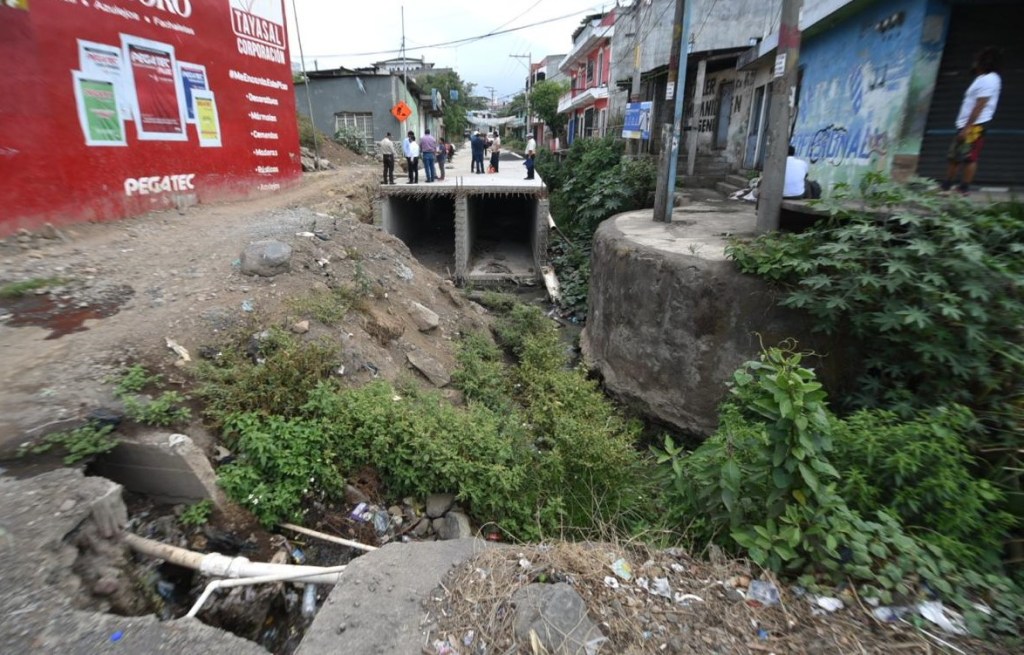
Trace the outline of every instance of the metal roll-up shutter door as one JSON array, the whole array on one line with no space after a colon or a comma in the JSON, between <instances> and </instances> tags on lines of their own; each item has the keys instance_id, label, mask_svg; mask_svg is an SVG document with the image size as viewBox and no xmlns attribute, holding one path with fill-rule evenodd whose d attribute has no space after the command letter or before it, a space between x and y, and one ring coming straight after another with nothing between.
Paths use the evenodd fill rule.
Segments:
<instances>
[{"instance_id":1,"label":"metal roll-up shutter door","mask_svg":"<svg viewBox=\"0 0 1024 655\"><path fill-rule=\"evenodd\" d=\"M918 175L942 180L947 168L946 152L955 132L954 124L964 93L975 77L972 68L975 55L984 47L991 46L1001 48L1003 56L1002 89L996 114L989 126L975 181L977 185L1024 186L1024 48L1020 48L1021 28L1024 23L1024 3L1016 1L1001 3L958 4L953 7L948 36L929 113L918 166Z\"/></svg>"}]
</instances>

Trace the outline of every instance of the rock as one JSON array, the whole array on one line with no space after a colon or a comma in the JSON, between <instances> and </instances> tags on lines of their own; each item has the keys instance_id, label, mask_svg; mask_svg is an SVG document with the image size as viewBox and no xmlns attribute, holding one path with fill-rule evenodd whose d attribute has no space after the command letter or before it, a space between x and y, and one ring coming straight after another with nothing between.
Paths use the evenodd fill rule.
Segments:
<instances>
[{"instance_id":1,"label":"rock","mask_svg":"<svg viewBox=\"0 0 1024 655\"><path fill-rule=\"evenodd\" d=\"M427 332L438 327L440 322L439 316L435 312L423 305L417 302L410 302L409 309L409 314L419 331L423 332Z\"/></svg>"},{"instance_id":2,"label":"rock","mask_svg":"<svg viewBox=\"0 0 1024 655\"><path fill-rule=\"evenodd\" d=\"M464 513L452 511L442 518L443 522L437 532L439 540L451 540L465 538L471 538L473 533L469 519Z\"/></svg>"},{"instance_id":3,"label":"rock","mask_svg":"<svg viewBox=\"0 0 1024 655\"><path fill-rule=\"evenodd\" d=\"M386 312L386 311L374 306L365 312L366 322L364 328L366 332L377 339L382 345L386 346L392 341L401 337L405 329L404 325L400 320Z\"/></svg>"},{"instance_id":4,"label":"rock","mask_svg":"<svg viewBox=\"0 0 1024 655\"><path fill-rule=\"evenodd\" d=\"M120 584L116 577L109 576L105 576L97 580L92 589L92 593L97 596L111 596L120 590Z\"/></svg>"},{"instance_id":5,"label":"rock","mask_svg":"<svg viewBox=\"0 0 1024 655\"><path fill-rule=\"evenodd\" d=\"M417 538L421 538L427 535L431 527L431 520L424 518L422 518L415 524L411 530L412 535Z\"/></svg>"},{"instance_id":6,"label":"rock","mask_svg":"<svg viewBox=\"0 0 1024 655\"><path fill-rule=\"evenodd\" d=\"M252 243L242 252L240 260L241 272L245 274L266 277L271 277L290 270L290 262L292 250L288 244L275 240L267 240Z\"/></svg>"},{"instance_id":7,"label":"rock","mask_svg":"<svg viewBox=\"0 0 1024 655\"><path fill-rule=\"evenodd\" d=\"M598 627L589 619L584 601L572 587L565 583L551 584L531 584L516 591L512 598L515 609L514 631L517 639L524 643L530 643L530 632L535 632L543 647L549 652L582 655L587 652L586 644L605 639Z\"/></svg>"},{"instance_id":8,"label":"rock","mask_svg":"<svg viewBox=\"0 0 1024 655\"><path fill-rule=\"evenodd\" d=\"M451 377L441 364L441 363L429 356L417 351L413 351L406 354L408 362L429 380L429 381L437 387L443 387L451 382Z\"/></svg>"},{"instance_id":9,"label":"rock","mask_svg":"<svg viewBox=\"0 0 1024 655\"><path fill-rule=\"evenodd\" d=\"M399 261L396 265L396 272L399 278L407 282L412 282L414 279L414 273L411 268Z\"/></svg>"},{"instance_id":10,"label":"rock","mask_svg":"<svg viewBox=\"0 0 1024 655\"><path fill-rule=\"evenodd\" d=\"M444 516L430 520L430 526L432 530L435 534L444 529L445 520Z\"/></svg>"},{"instance_id":11,"label":"rock","mask_svg":"<svg viewBox=\"0 0 1024 655\"><path fill-rule=\"evenodd\" d=\"M310 322L307 320L303 320L293 324L291 328L292 332L296 334L304 334L308 332L310 327Z\"/></svg>"},{"instance_id":12,"label":"rock","mask_svg":"<svg viewBox=\"0 0 1024 655\"><path fill-rule=\"evenodd\" d=\"M455 501L454 495L450 494L432 494L427 497L425 505L425 510L426 516L432 519L441 517L451 509Z\"/></svg>"},{"instance_id":13,"label":"rock","mask_svg":"<svg viewBox=\"0 0 1024 655\"><path fill-rule=\"evenodd\" d=\"M54 240L62 238L60 233L51 223L47 223L39 230L39 236L44 239Z\"/></svg>"}]
</instances>

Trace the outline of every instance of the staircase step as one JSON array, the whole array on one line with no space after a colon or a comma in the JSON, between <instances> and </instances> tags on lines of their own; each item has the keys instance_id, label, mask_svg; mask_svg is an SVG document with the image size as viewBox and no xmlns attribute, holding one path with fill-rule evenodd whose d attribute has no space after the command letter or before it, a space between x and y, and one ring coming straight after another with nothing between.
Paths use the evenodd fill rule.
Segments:
<instances>
[{"instance_id":1,"label":"staircase step","mask_svg":"<svg viewBox=\"0 0 1024 655\"><path fill-rule=\"evenodd\" d=\"M724 182L739 188L744 188L748 185L749 179L747 176L740 174L734 174L725 175Z\"/></svg>"},{"instance_id":2,"label":"staircase step","mask_svg":"<svg viewBox=\"0 0 1024 655\"><path fill-rule=\"evenodd\" d=\"M727 197L746 186L737 186L728 182L724 181L723 182L719 182L714 185L714 189L723 195Z\"/></svg>"}]
</instances>

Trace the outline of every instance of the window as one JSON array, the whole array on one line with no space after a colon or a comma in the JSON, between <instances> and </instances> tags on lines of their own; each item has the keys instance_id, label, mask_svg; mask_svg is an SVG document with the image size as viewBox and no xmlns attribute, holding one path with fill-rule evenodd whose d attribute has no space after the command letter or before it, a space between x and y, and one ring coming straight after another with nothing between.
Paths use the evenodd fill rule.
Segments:
<instances>
[{"instance_id":1,"label":"window","mask_svg":"<svg viewBox=\"0 0 1024 655\"><path fill-rule=\"evenodd\" d=\"M336 133L343 128L353 129L362 133L365 142L366 152L374 152L375 143L374 138L373 117L372 113L339 112L335 116L335 131Z\"/></svg>"},{"instance_id":2,"label":"window","mask_svg":"<svg viewBox=\"0 0 1024 655\"><path fill-rule=\"evenodd\" d=\"M603 47L599 52L598 58L597 79L597 85L599 86L603 83L604 77L604 65L605 61L604 50Z\"/></svg>"},{"instance_id":3,"label":"window","mask_svg":"<svg viewBox=\"0 0 1024 655\"><path fill-rule=\"evenodd\" d=\"M593 85L594 71L594 62L592 59L588 59L586 63L586 84L588 88Z\"/></svg>"}]
</instances>

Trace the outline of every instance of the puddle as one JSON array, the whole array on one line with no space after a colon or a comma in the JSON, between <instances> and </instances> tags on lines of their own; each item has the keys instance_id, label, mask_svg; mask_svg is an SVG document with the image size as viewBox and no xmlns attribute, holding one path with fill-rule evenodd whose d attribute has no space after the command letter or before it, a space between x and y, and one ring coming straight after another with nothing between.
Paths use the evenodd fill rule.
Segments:
<instances>
[{"instance_id":1,"label":"puddle","mask_svg":"<svg viewBox=\"0 0 1024 655\"><path fill-rule=\"evenodd\" d=\"M4 324L14 327L37 326L51 330L46 340L57 339L70 333L88 330L84 323L87 319L102 319L116 314L134 292L130 287L118 287L105 292L101 298L85 301L74 298L63 300L57 299L49 295L36 295L10 299L0 299L0 314L7 314ZM77 306L84 302L89 302L86 307Z\"/></svg>"}]
</instances>

